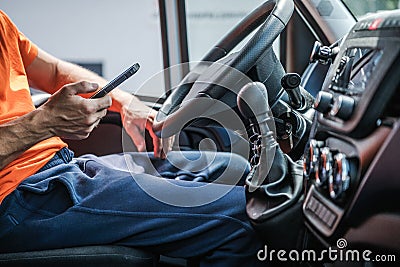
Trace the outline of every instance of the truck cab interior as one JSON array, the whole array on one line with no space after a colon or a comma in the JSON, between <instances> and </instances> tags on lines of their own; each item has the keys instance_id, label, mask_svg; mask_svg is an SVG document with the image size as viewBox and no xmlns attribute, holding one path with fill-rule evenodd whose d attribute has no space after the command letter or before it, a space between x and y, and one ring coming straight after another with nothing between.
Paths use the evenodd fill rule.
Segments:
<instances>
[{"instance_id":1,"label":"truck cab interior","mask_svg":"<svg viewBox=\"0 0 400 267\"><path fill-rule=\"evenodd\" d=\"M147 104L159 111L153 128L162 137L176 136L173 150L209 150L237 153L248 159L252 167L252 175L246 180L247 213L253 225L265 242L265 249L256 256L268 266L378 266L393 264L400 260L400 182L397 175L400 171L400 109L400 1L328 0L207 1L179 0L152 1L154 13L148 16L159 23L158 40L160 71L142 78L135 94ZM169 258L135 249L110 245L18 253L0 254L0 266L196 266L197 262ZM100 155L135 151L135 147L124 131L119 114L110 112L86 140L78 141L65 140L77 156L89 153ZM199 38L209 39L208 32L210 23L216 23L228 17L235 17L235 22L223 27L224 35L200 49ZM19 26L16 1L10 1L2 8ZM32 91L34 102L40 106L49 95ZM115 9L108 12L119 12L125 6L109 1ZM88 67L88 61L71 58L76 62ZM151 137L147 136L148 151L152 150ZM130 42L132 47L141 42L140 37ZM163 92L146 93L158 86ZM214 5L227 8L213 12ZM76 1L65 1L64 5L73 5ZM237 5L241 8L234 11L230 5ZM337 253L332 258L329 252L334 249ZM143 1L133 1L134 5L141 5ZM131 16L135 16L135 10L129 10ZM278 257L278 250L286 252ZM119 50L117 41L113 49ZM40 1L44 5L52 1Z\"/></svg>"}]
</instances>

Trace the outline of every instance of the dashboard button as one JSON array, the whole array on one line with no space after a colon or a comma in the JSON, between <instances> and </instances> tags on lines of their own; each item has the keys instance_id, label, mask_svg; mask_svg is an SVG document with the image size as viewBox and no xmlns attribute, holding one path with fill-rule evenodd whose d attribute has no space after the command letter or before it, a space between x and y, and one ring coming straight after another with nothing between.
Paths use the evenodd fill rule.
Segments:
<instances>
[{"instance_id":1,"label":"dashboard button","mask_svg":"<svg viewBox=\"0 0 400 267\"><path fill-rule=\"evenodd\" d=\"M331 110L333 101L333 96L331 93L323 91L319 91L317 95L314 104L314 109L324 114L328 113Z\"/></svg>"},{"instance_id":2,"label":"dashboard button","mask_svg":"<svg viewBox=\"0 0 400 267\"><path fill-rule=\"evenodd\" d=\"M332 227L336 219L336 215L332 213L331 213L327 216L326 216L325 220L324 220L329 227Z\"/></svg>"},{"instance_id":3,"label":"dashboard button","mask_svg":"<svg viewBox=\"0 0 400 267\"><path fill-rule=\"evenodd\" d=\"M348 120L351 116L353 113L355 102L353 98L348 96L341 95L337 97L335 97L331 111L330 110L330 115L333 116L337 117L343 120Z\"/></svg>"},{"instance_id":4,"label":"dashboard button","mask_svg":"<svg viewBox=\"0 0 400 267\"><path fill-rule=\"evenodd\" d=\"M315 211L317 208L318 202L313 198L311 198L309 202L307 207L309 207L307 208L313 212L315 212Z\"/></svg>"},{"instance_id":5,"label":"dashboard button","mask_svg":"<svg viewBox=\"0 0 400 267\"><path fill-rule=\"evenodd\" d=\"M319 216L319 215L322 211L324 208L323 204L322 204L318 202L317 205L317 209L316 207L315 213L317 216L318 218Z\"/></svg>"},{"instance_id":6,"label":"dashboard button","mask_svg":"<svg viewBox=\"0 0 400 267\"><path fill-rule=\"evenodd\" d=\"M319 213L317 215L323 222L325 215L329 212L328 209L324 206L323 206Z\"/></svg>"}]
</instances>

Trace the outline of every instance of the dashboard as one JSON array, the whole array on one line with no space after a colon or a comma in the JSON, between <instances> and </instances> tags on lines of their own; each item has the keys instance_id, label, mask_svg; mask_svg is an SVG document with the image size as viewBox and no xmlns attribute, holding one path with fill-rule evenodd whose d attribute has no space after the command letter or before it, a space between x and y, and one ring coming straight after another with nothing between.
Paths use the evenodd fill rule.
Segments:
<instances>
[{"instance_id":1,"label":"dashboard","mask_svg":"<svg viewBox=\"0 0 400 267\"><path fill-rule=\"evenodd\" d=\"M379 248L399 252L400 248L400 166L400 17L400 11L392 11L379 13L368 17L356 23L350 32L338 44L338 48L321 90L317 95L314 105L316 112L304 159L304 179L306 194L303 209L307 228L324 244L328 246L333 244L342 236L354 246Z\"/></svg>"}]
</instances>

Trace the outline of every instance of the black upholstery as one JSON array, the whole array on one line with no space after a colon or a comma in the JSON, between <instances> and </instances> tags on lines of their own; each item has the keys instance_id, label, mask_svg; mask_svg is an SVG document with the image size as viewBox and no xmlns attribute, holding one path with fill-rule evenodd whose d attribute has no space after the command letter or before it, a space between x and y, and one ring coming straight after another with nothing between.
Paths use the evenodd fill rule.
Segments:
<instances>
[{"instance_id":1,"label":"black upholstery","mask_svg":"<svg viewBox=\"0 0 400 267\"><path fill-rule=\"evenodd\" d=\"M0 266L5 267L48 267L110 267L114 266L123 267L148 267L146 266L152 267L157 265L158 257L150 253L135 249L126 247L108 245L110 246L91 246L59 249L27 252L0 254Z\"/></svg>"}]
</instances>

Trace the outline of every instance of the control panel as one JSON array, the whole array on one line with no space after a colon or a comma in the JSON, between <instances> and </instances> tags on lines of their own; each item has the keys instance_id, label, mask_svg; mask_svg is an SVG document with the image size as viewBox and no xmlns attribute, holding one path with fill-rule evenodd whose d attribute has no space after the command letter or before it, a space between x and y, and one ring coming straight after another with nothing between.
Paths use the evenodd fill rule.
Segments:
<instances>
[{"instance_id":1,"label":"control panel","mask_svg":"<svg viewBox=\"0 0 400 267\"><path fill-rule=\"evenodd\" d=\"M377 15L357 23L340 45L340 51L335 55L335 59L325 81L322 89L316 97L315 108L319 112L318 121L334 130L356 138L365 137L375 128L387 103L394 92L396 88L379 89L381 84L385 79L400 52L400 45L399 41L400 29L397 16L399 12L391 12ZM333 50L331 53L326 52L321 54L333 54Z\"/></svg>"},{"instance_id":2,"label":"control panel","mask_svg":"<svg viewBox=\"0 0 400 267\"><path fill-rule=\"evenodd\" d=\"M315 99L314 106L317 120L314 122L307 150L304 156L303 166L307 195L302 209L310 227L324 237L328 238L334 235L360 193L360 185L368 174L371 163L375 158L380 144L384 143L390 132L389 121L395 117L400 117L400 109L390 106L400 106L397 102L399 95L399 74L398 67L400 63L400 11L394 11L376 14L356 23L352 30L337 46L328 48L317 45L313 48L311 59L324 64L332 63L322 88ZM397 110L395 114L390 110Z\"/></svg>"},{"instance_id":3,"label":"control panel","mask_svg":"<svg viewBox=\"0 0 400 267\"><path fill-rule=\"evenodd\" d=\"M357 149L351 145L331 137L324 141L320 141L315 139L310 139L308 150L303 162L303 175L310 185L304 208L304 214L309 216L315 224L319 225L319 229L327 236L331 235L335 228L336 223L342 216L346 207L346 201L353 192L358 180L359 161L357 155Z\"/></svg>"}]
</instances>

